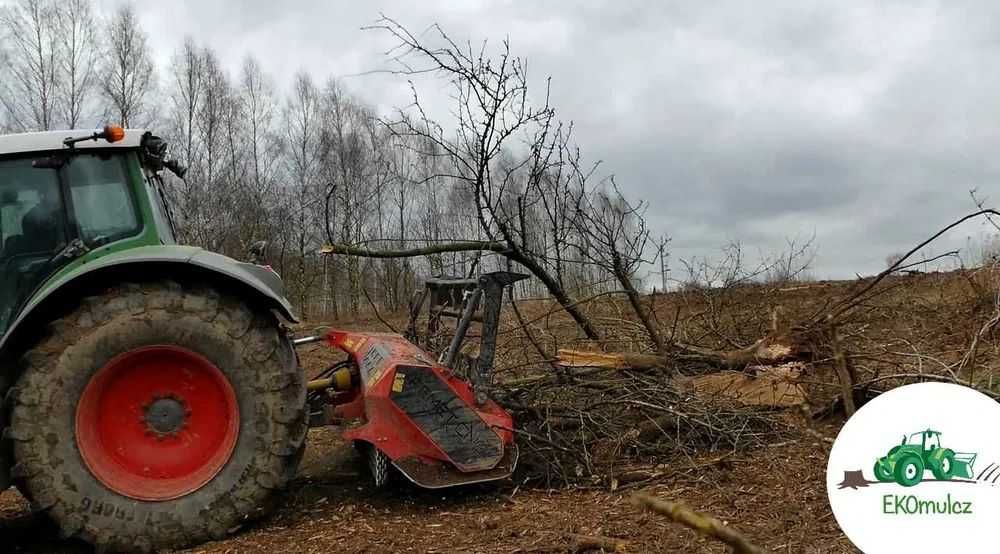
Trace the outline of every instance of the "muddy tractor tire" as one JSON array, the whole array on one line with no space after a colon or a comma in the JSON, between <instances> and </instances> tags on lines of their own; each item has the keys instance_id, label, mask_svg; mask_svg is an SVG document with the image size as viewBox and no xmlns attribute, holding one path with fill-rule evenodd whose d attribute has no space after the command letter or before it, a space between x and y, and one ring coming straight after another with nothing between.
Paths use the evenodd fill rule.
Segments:
<instances>
[{"instance_id":1,"label":"muddy tractor tire","mask_svg":"<svg viewBox=\"0 0 1000 554\"><path fill-rule=\"evenodd\" d=\"M306 430L304 382L293 347L272 313L206 286L161 282L141 285L123 285L84 300L75 311L49 325L47 333L20 361L21 375L12 392L9 438L13 440L14 480L36 510L47 513L66 537L75 537L111 551L147 551L174 548L223 537L273 507L277 495L294 476L302 453Z\"/></svg>"}]
</instances>

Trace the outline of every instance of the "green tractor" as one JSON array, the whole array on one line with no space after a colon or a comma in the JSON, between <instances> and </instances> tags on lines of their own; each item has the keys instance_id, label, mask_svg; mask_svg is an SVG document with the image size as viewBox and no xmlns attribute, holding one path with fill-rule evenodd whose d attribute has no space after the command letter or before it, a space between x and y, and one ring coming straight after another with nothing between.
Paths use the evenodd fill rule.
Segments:
<instances>
[{"instance_id":1,"label":"green tractor","mask_svg":"<svg viewBox=\"0 0 1000 554\"><path fill-rule=\"evenodd\" d=\"M877 480L883 482L895 482L904 487L913 487L923 480L925 471L929 469L937 480L950 480L954 478L973 478L972 467L977 455L973 453L960 453L941 446L940 432L929 429L903 437L900 445L894 447L874 464L874 473Z\"/></svg>"},{"instance_id":2,"label":"green tractor","mask_svg":"<svg viewBox=\"0 0 1000 554\"><path fill-rule=\"evenodd\" d=\"M194 247L176 245L171 215L162 195L164 168L180 175L184 169L168 158L166 143L148 132L109 127L94 133L66 131L0 136L0 491L16 484L36 511L49 515L64 536L79 538L106 550L151 551L219 538L263 513L296 472L306 436L306 388L293 345L284 325L296 321L278 275L267 266L241 262Z\"/></svg>"}]
</instances>

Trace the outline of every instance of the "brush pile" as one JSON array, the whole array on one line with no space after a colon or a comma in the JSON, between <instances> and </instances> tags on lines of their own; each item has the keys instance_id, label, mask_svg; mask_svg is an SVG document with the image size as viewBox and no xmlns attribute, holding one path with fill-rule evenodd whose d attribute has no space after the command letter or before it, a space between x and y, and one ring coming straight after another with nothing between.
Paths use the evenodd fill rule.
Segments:
<instances>
[{"instance_id":1,"label":"brush pile","mask_svg":"<svg viewBox=\"0 0 1000 554\"><path fill-rule=\"evenodd\" d=\"M776 415L776 409L763 406L743 406L725 397L697 394L679 385L665 372L638 372L607 369L593 369L575 373L547 376L501 384L496 392L498 401L512 412L517 423L521 461L521 480L548 487L571 484L618 484L655 475L651 468L712 453L724 454L739 450L758 448L779 440L788 428Z\"/></svg>"}]
</instances>

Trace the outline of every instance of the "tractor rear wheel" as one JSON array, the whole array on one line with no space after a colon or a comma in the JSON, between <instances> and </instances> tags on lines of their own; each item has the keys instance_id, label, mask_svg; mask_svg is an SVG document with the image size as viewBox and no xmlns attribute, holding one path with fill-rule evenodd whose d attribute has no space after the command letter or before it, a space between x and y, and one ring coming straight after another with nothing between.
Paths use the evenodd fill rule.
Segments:
<instances>
[{"instance_id":1,"label":"tractor rear wheel","mask_svg":"<svg viewBox=\"0 0 1000 554\"><path fill-rule=\"evenodd\" d=\"M941 455L941 459L935 463L931 463L931 470L936 479L941 480L950 480L955 474L955 464L954 453L950 450L945 450Z\"/></svg>"},{"instance_id":2,"label":"tractor rear wheel","mask_svg":"<svg viewBox=\"0 0 1000 554\"><path fill-rule=\"evenodd\" d=\"M304 383L293 347L272 314L203 286L185 288L173 282L121 286L86 300L74 312L50 325L49 334L22 357L20 378L13 391L11 420L16 482L37 510L46 512L65 534L111 550L144 551L174 548L225 536L250 518L262 515L296 472L306 433Z\"/></svg>"},{"instance_id":3,"label":"tractor rear wheel","mask_svg":"<svg viewBox=\"0 0 1000 554\"><path fill-rule=\"evenodd\" d=\"M898 460L894 469L894 476L897 483L905 487L910 487L919 484L922 480L925 467L921 458L915 455L907 455Z\"/></svg>"}]
</instances>

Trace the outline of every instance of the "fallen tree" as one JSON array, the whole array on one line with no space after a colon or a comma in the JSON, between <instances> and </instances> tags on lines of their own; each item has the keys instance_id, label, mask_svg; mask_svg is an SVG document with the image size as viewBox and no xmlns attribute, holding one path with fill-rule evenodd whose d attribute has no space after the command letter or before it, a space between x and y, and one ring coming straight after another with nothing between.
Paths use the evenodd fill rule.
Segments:
<instances>
[{"instance_id":1,"label":"fallen tree","mask_svg":"<svg viewBox=\"0 0 1000 554\"><path fill-rule=\"evenodd\" d=\"M717 350L676 342L669 343L671 352L664 354L624 353L595 352L564 349L558 351L555 359L558 364L565 367L599 367L642 370L675 368L680 364L692 362L700 362L719 369L742 370L752 365L762 366L775 365L795 361L809 361L811 353L810 347L804 340L804 335L788 332L771 334L744 348L729 350Z\"/></svg>"},{"instance_id":2,"label":"fallen tree","mask_svg":"<svg viewBox=\"0 0 1000 554\"><path fill-rule=\"evenodd\" d=\"M640 369L667 368L679 361L700 361L726 369L741 369L751 365L772 365L795 361L809 361L818 341L831 351L835 349L836 327L847 322L851 314L880 292L876 288L889 276L912 264L905 263L913 256L950 230L971 219L1000 215L996 210L982 208L947 225L902 255L895 258L894 263L872 278L860 279L857 287L833 303L824 306L802 322L780 328L776 314L772 315L772 331L748 346L731 350L716 350L675 341L663 344L662 340L652 340L669 353L655 354L591 352L570 350L560 351L557 356L558 363L570 367L585 367L589 364L599 367L608 367ZM637 316L644 321L648 318L637 308ZM659 334L655 329L650 334Z\"/></svg>"}]
</instances>

